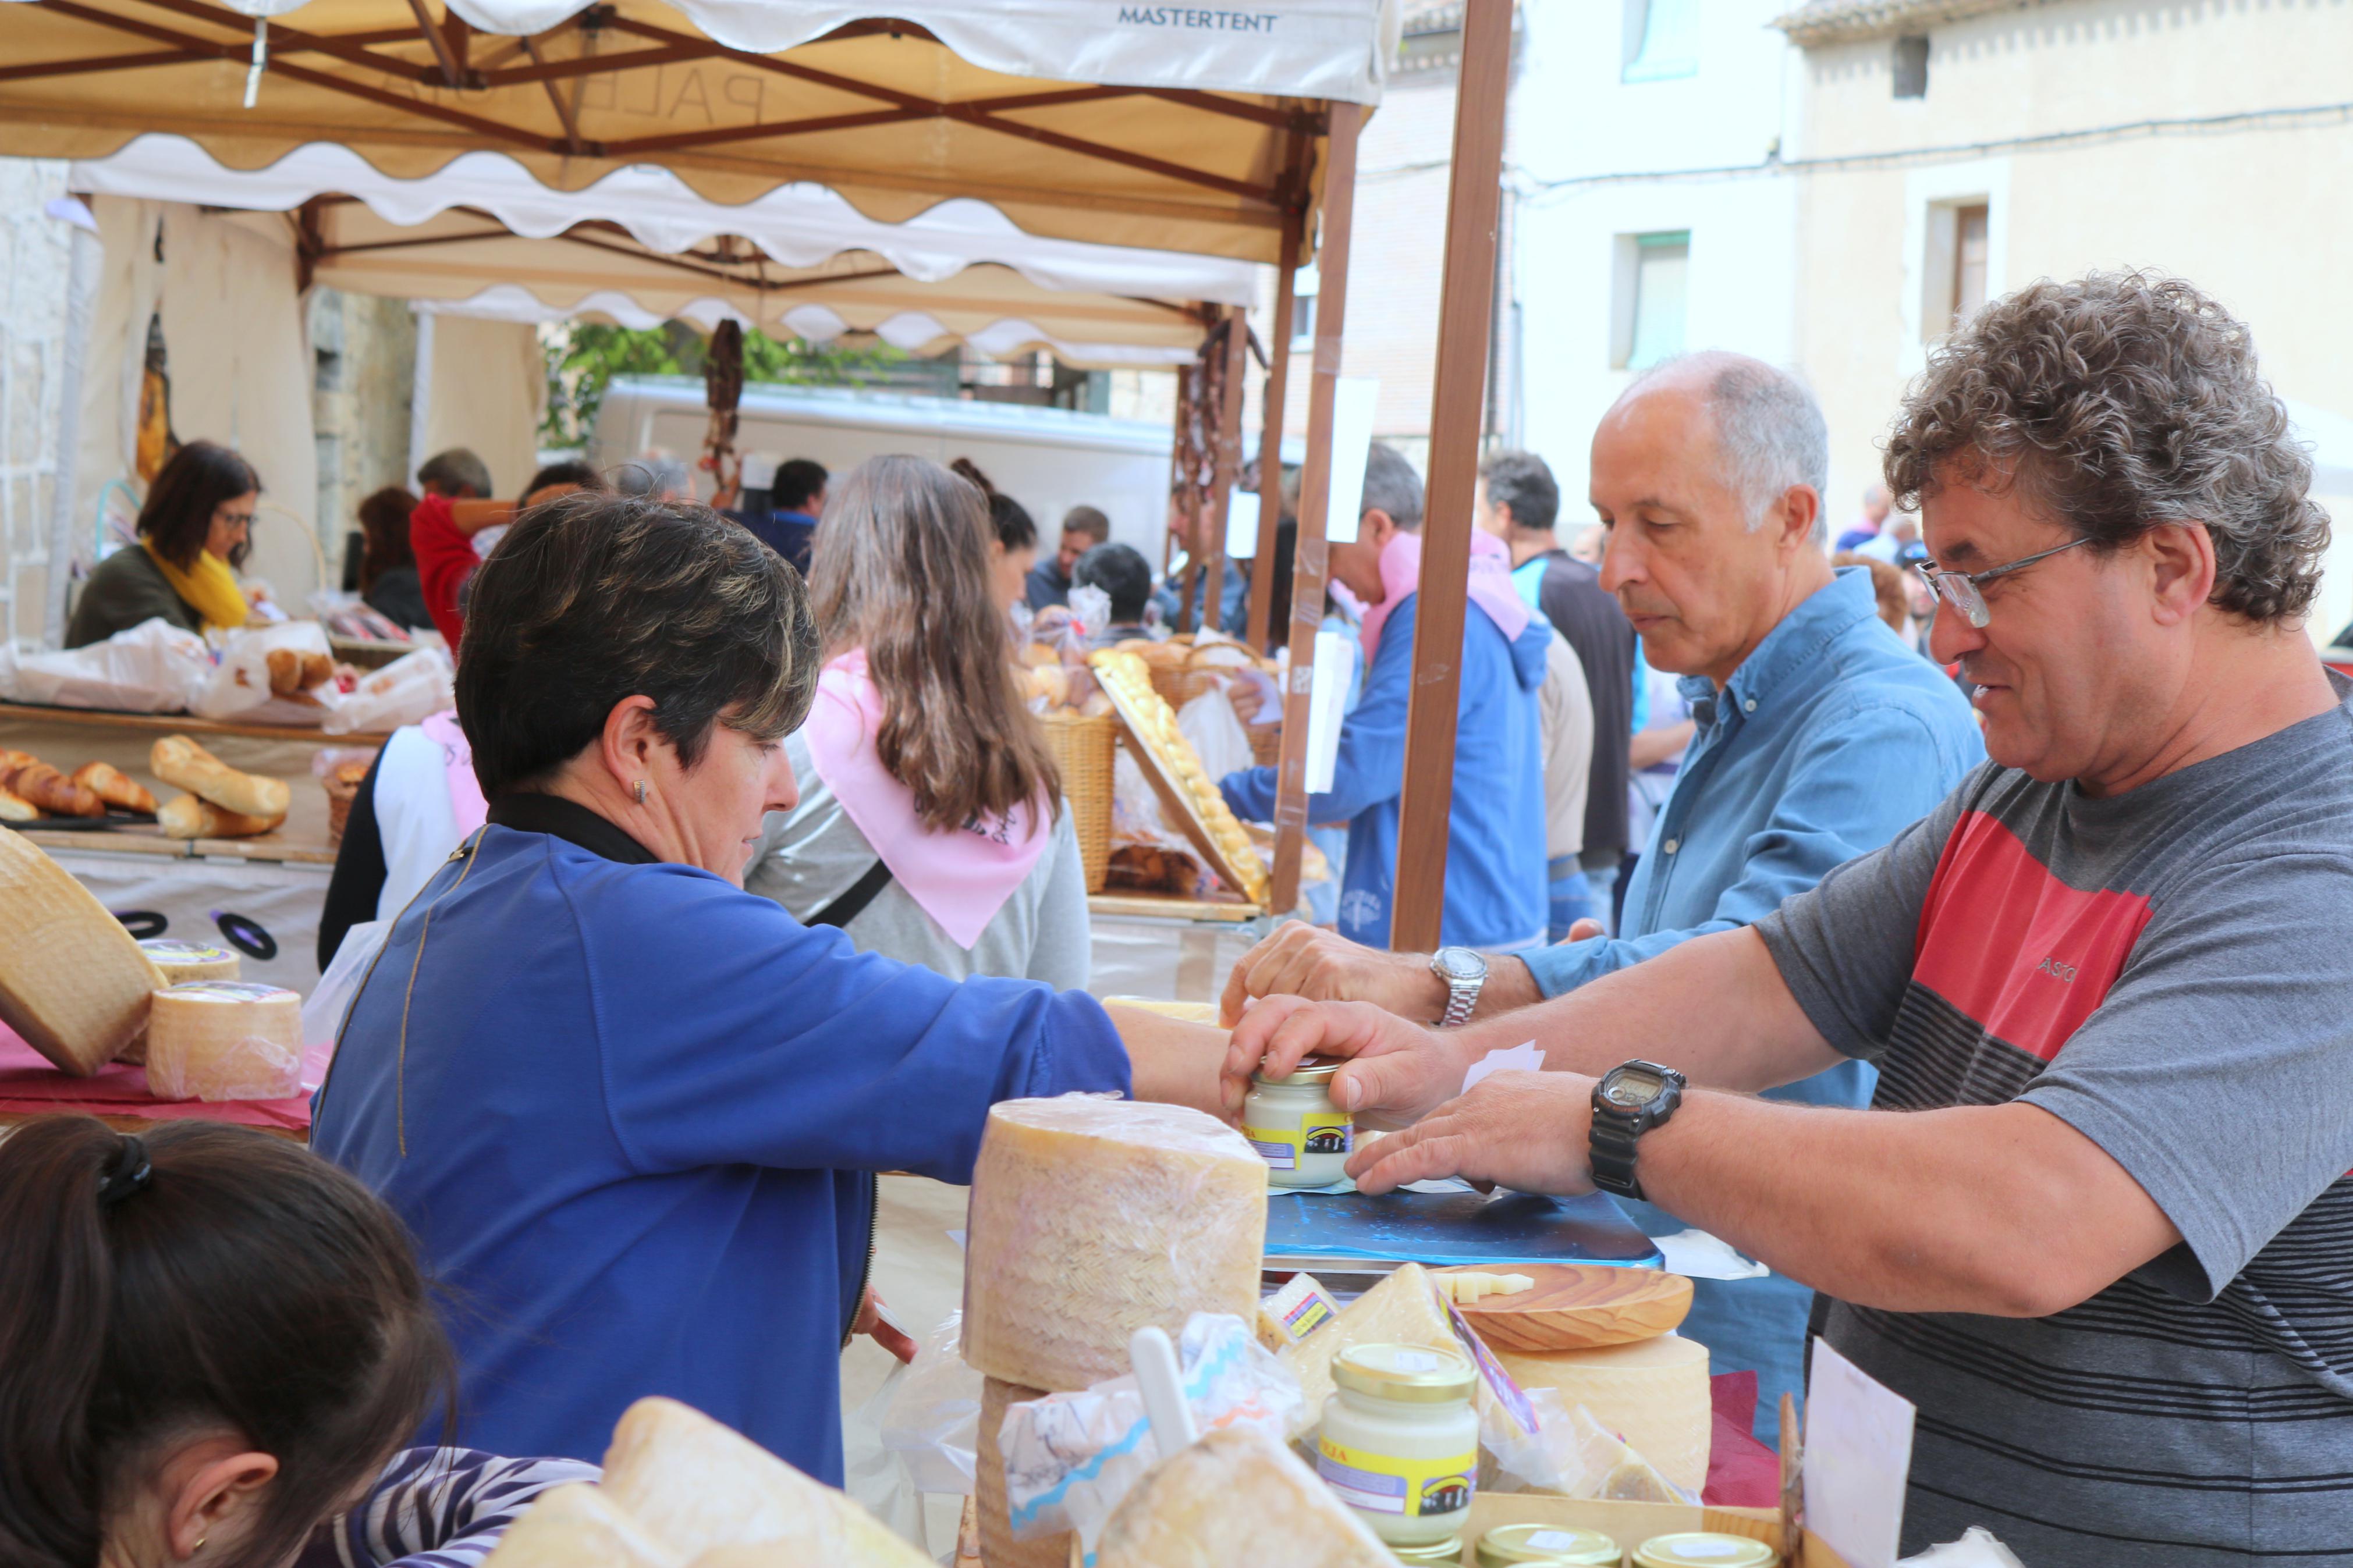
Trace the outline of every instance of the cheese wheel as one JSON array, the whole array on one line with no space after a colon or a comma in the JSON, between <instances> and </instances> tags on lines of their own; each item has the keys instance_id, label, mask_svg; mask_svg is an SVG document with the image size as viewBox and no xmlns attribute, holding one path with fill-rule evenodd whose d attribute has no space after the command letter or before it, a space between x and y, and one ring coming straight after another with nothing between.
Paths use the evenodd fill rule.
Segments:
<instances>
[{"instance_id":1,"label":"cheese wheel","mask_svg":"<svg viewBox=\"0 0 2353 1568\"><path fill-rule=\"evenodd\" d=\"M729 1548L773 1548L776 1562L839 1564L848 1568L934 1568L929 1555L915 1549L844 1494L808 1477L716 1421L676 1401L649 1396L624 1412L605 1458L602 1493L690 1563L705 1554Z\"/></svg>"},{"instance_id":2,"label":"cheese wheel","mask_svg":"<svg viewBox=\"0 0 2353 1568\"><path fill-rule=\"evenodd\" d=\"M1172 1458L1155 1467L1129 1492L1107 1520L1096 1557L1097 1568L1395 1568L1396 1559L1366 1525L1285 1447L1253 1428L1228 1427L1212 1431Z\"/></svg>"},{"instance_id":3,"label":"cheese wheel","mask_svg":"<svg viewBox=\"0 0 2353 1568\"><path fill-rule=\"evenodd\" d=\"M574 1483L554 1488L540 1495L503 1534L481 1568L682 1568L682 1559L658 1541L590 1484Z\"/></svg>"},{"instance_id":4,"label":"cheese wheel","mask_svg":"<svg viewBox=\"0 0 2353 1568\"><path fill-rule=\"evenodd\" d=\"M1329 1366L1340 1352L1356 1345L1389 1343L1436 1347L1461 1352L1461 1346L1430 1273L1418 1264L1403 1264L1339 1312L1328 1326L1311 1331L1304 1340L1281 1353L1280 1359L1298 1380L1305 1399L1305 1419L1319 1423L1324 1402L1334 1390Z\"/></svg>"},{"instance_id":5,"label":"cheese wheel","mask_svg":"<svg viewBox=\"0 0 2353 1568\"><path fill-rule=\"evenodd\" d=\"M146 1069L149 1091L158 1099L215 1101L286 1099L299 1094L302 1035L300 994L283 988L242 981L197 981L154 991L147 1034Z\"/></svg>"},{"instance_id":6,"label":"cheese wheel","mask_svg":"<svg viewBox=\"0 0 2353 1568\"><path fill-rule=\"evenodd\" d=\"M1016 1540L1008 1520L1008 1487L1000 1435L1008 1406L1044 1397L1044 1392L985 1377L978 1426L976 1462L976 1498L982 1561L986 1568L1063 1568L1069 1560L1071 1532L1065 1531L1029 1540Z\"/></svg>"},{"instance_id":7,"label":"cheese wheel","mask_svg":"<svg viewBox=\"0 0 2353 1568\"><path fill-rule=\"evenodd\" d=\"M962 1344L965 1361L983 1374L1030 1388L1071 1392L1129 1371L1129 1338L1139 1328L1157 1325L1176 1338L1193 1311L1222 1312L1252 1321L1257 1306L1267 1204L1266 1167L1240 1132L1201 1111L1176 1106L1072 1095L1001 1102L990 1111L970 1192Z\"/></svg>"},{"instance_id":8,"label":"cheese wheel","mask_svg":"<svg viewBox=\"0 0 2353 1568\"><path fill-rule=\"evenodd\" d=\"M1711 1419L1707 1349L1697 1342L1672 1333L1630 1344L1579 1351L1525 1352L1491 1347L1505 1369L1523 1388L1557 1388L1565 1408L1583 1405L1600 1426L1611 1431L1676 1485L1696 1492L1705 1482L1710 1448Z\"/></svg>"},{"instance_id":9,"label":"cheese wheel","mask_svg":"<svg viewBox=\"0 0 2353 1568\"><path fill-rule=\"evenodd\" d=\"M239 980L242 963L237 953L208 944L171 938L151 938L139 941L139 947L162 973L166 986L204 980Z\"/></svg>"},{"instance_id":10,"label":"cheese wheel","mask_svg":"<svg viewBox=\"0 0 2353 1568\"><path fill-rule=\"evenodd\" d=\"M40 849L15 832L0 831L0 1019L61 1070L88 1077L121 1052L146 1025L152 994L166 982L130 934L90 892Z\"/></svg>"}]
</instances>

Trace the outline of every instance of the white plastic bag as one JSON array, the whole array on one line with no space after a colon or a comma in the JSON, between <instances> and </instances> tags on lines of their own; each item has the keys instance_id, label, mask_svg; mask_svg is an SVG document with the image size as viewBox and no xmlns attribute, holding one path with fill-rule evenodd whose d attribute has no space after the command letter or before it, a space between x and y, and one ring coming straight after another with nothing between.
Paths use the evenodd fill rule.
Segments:
<instances>
[{"instance_id":1,"label":"white plastic bag","mask_svg":"<svg viewBox=\"0 0 2353 1568\"><path fill-rule=\"evenodd\" d=\"M0 645L0 696L25 702L147 713L185 711L214 669L211 655L202 637L154 616L99 643L67 651L20 655Z\"/></svg>"},{"instance_id":2,"label":"white plastic bag","mask_svg":"<svg viewBox=\"0 0 2353 1568\"><path fill-rule=\"evenodd\" d=\"M1159 1456L1137 1384L1132 1375L1008 1407L999 1446L1006 1458L1008 1522L1016 1538L1031 1539L1076 1530L1091 1558L1108 1516ZM1229 1314L1194 1313L1187 1322L1178 1346L1184 1394L1198 1431L1234 1426L1253 1428L1282 1443L1299 1426L1305 1399L1294 1376L1257 1341L1250 1325Z\"/></svg>"},{"instance_id":3,"label":"white plastic bag","mask_svg":"<svg viewBox=\"0 0 2353 1568\"><path fill-rule=\"evenodd\" d=\"M914 1362L901 1373L894 1371L887 1385L891 1393L881 1423L883 1447L895 1457L908 1485L917 1492L971 1495L976 1482L977 1426L983 1379L960 1358L961 1312L951 1312L919 1349Z\"/></svg>"},{"instance_id":4,"label":"white plastic bag","mask_svg":"<svg viewBox=\"0 0 2353 1568\"><path fill-rule=\"evenodd\" d=\"M1255 756L1247 732L1238 716L1222 681L1218 681L1184 705L1177 714L1178 729L1198 755L1207 777L1213 782L1255 765Z\"/></svg>"},{"instance_id":5,"label":"white plastic bag","mask_svg":"<svg viewBox=\"0 0 2353 1568\"><path fill-rule=\"evenodd\" d=\"M323 1083L342 1025L371 965L383 949L394 921L384 919L351 925L318 984L301 1007L303 1047L301 1077L305 1089L314 1089Z\"/></svg>"},{"instance_id":6,"label":"white plastic bag","mask_svg":"<svg viewBox=\"0 0 2353 1568\"><path fill-rule=\"evenodd\" d=\"M325 713L327 701L320 697L280 698L272 691L268 656L277 651L332 658L332 650L323 628L316 621L289 621L264 627L230 631L223 642L220 659L189 706L200 717L217 720L239 717L254 721L317 722ZM334 692L331 682L320 690Z\"/></svg>"},{"instance_id":7,"label":"white plastic bag","mask_svg":"<svg viewBox=\"0 0 2353 1568\"><path fill-rule=\"evenodd\" d=\"M445 652L428 646L406 655L364 678L324 719L322 728L329 734L344 734L363 731L388 731L420 721L450 706L454 699L454 670Z\"/></svg>"}]
</instances>

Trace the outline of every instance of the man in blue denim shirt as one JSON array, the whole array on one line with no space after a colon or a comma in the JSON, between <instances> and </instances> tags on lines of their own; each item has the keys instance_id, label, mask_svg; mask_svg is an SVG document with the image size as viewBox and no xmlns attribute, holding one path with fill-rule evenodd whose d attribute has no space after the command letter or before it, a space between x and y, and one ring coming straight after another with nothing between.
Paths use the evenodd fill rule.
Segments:
<instances>
[{"instance_id":1,"label":"man in blue denim shirt","mask_svg":"<svg viewBox=\"0 0 2353 1568\"><path fill-rule=\"evenodd\" d=\"M1482 1016L1557 995L1695 938L1755 921L1841 863L1880 847L1938 803L1985 754L1974 717L1955 686L1880 621L1866 572L1831 570L1822 548L1828 436L1813 397L1789 376L1751 359L1709 353L1669 363L1637 382L1603 419L1592 447L1592 500L1609 534L1601 579L1629 614L1652 665L1679 673L1700 725L1629 888L1620 931L1493 961L1475 1008ZM1226 994L1229 1018L1247 996L1280 994L1371 1001L1405 1017L1438 1018L1449 994L1426 956L1376 952L1295 925L1282 929L1239 963ZM1757 1436L1775 1441L1780 1393L1801 1394L1809 1289L1770 1275L1740 1282L1699 1280L1683 1332L1709 1344L1712 1372L1758 1372ZM1767 1093L1769 1098L1860 1108L1869 1103L1875 1070L1859 1060ZM1649 1205L1625 1205L1651 1234L1673 1235L1684 1223Z\"/></svg>"}]
</instances>

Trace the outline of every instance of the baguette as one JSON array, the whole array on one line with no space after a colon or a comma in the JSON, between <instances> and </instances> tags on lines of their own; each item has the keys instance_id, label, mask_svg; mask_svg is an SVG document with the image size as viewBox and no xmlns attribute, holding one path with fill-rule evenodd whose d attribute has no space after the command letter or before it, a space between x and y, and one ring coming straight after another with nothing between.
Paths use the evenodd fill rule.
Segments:
<instances>
[{"instance_id":1,"label":"baguette","mask_svg":"<svg viewBox=\"0 0 2353 1568\"><path fill-rule=\"evenodd\" d=\"M283 813L268 816L249 816L227 810L192 795L184 794L163 805L157 816L165 837L175 839L216 838L253 837L272 831L283 822Z\"/></svg>"},{"instance_id":2,"label":"baguette","mask_svg":"<svg viewBox=\"0 0 2353 1568\"><path fill-rule=\"evenodd\" d=\"M70 778L98 795L104 803L138 814L153 816L158 803L151 793L111 764L92 760L75 771Z\"/></svg>"},{"instance_id":3,"label":"baguette","mask_svg":"<svg viewBox=\"0 0 2353 1568\"><path fill-rule=\"evenodd\" d=\"M0 787L0 821L21 823L39 820L43 815L33 804L4 787Z\"/></svg>"},{"instance_id":4,"label":"baguette","mask_svg":"<svg viewBox=\"0 0 2353 1568\"><path fill-rule=\"evenodd\" d=\"M233 815L281 821L290 805L291 788L284 780L247 773L229 767L187 737L174 734L155 741L151 754L151 772L163 782L186 791Z\"/></svg>"},{"instance_id":5,"label":"baguette","mask_svg":"<svg viewBox=\"0 0 2353 1568\"><path fill-rule=\"evenodd\" d=\"M36 762L17 766L0 780L0 786L47 812L63 816L98 818L105 815L105 803L94 791L69 778L50 764Z\"/></svg>"}]
</instances>

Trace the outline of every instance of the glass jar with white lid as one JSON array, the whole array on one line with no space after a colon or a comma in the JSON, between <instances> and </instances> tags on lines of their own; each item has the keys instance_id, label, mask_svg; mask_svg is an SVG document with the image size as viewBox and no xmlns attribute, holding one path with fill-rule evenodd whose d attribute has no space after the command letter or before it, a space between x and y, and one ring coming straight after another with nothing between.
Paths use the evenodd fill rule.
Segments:
<instances>
[{"instance_id":1,"label":"glass jar with white lid","mask_svg":"<svg viewBox=\"0 0 2353 1568\"><path fill-rule=\"evenodd\" d=\"M1317 1188L1341 1182L1353 1143L1353 1120L1332 1102L1331 1082L1343 1061L1309 1057L1302 1060L1291 1074L1277 1079L1255 1073L1243 1113L1243 1133L1270 1168L1270 1185L1289 1188Z\"/></svg>"},{"instance_id":2,"label":"glass jar with white lid","mask_svg":"<svg viewBox=\"0 0 2353 1568\"><path fill-rule=\"evenodd\" d=\"M1434 1545L1460 1533L1475 1489L1480 1423L1471 1400L1477 1373L1469 1359L1453 1352L1420 1345L1370 1344L1343 1350L1331 1365L1335 1391L1325 1401L1318 1443L1317 1473L1383 1541L1394 1547Z\"/></svg>"}]
</instances>

